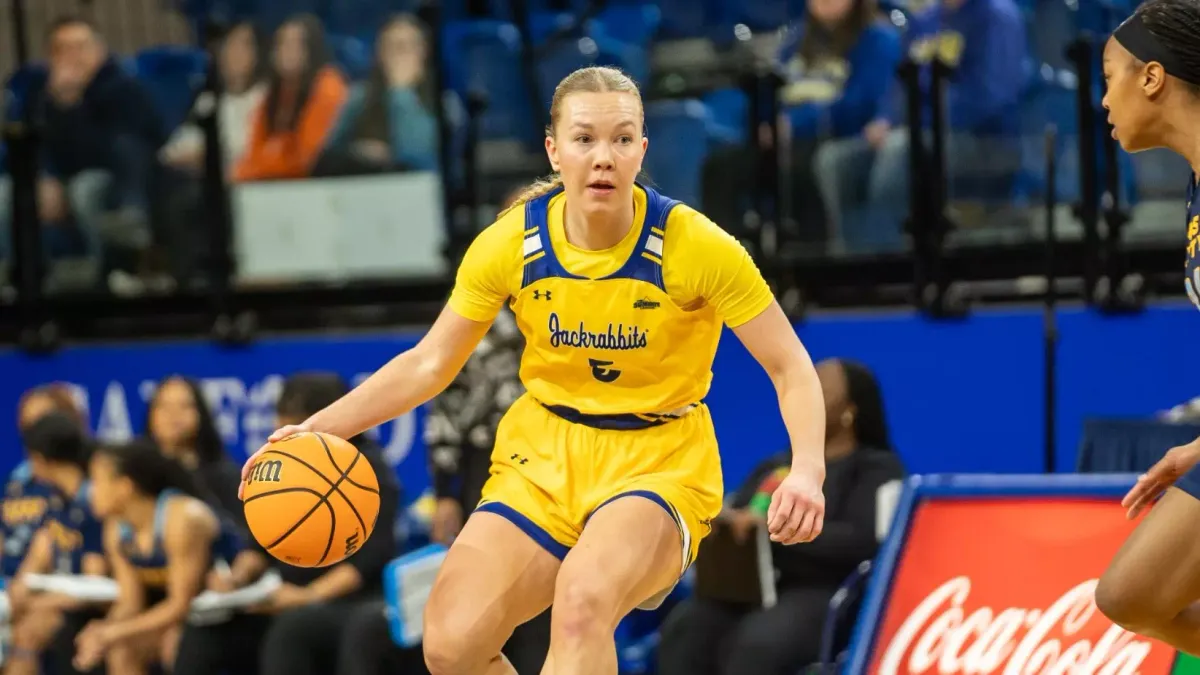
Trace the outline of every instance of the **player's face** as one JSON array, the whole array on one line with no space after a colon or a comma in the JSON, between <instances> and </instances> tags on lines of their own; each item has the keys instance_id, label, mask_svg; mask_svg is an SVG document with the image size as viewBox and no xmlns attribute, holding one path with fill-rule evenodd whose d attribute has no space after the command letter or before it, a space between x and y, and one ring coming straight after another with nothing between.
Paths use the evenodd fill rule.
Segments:
<instances>
[{"instance_id":1,"label":"player's face","mask_svg":"<svg viewBox=\"0 0 1200 675\"><path fill-rule=\"evenodd\" d=\"M195 438L199 422L199 413L190 387L181 379L170 379L163 383L154 398L150 413L149 431L154 441L163 448L176 449L191 442Z\"/></svg>"},{"instance_id":2,"label":"player's face","mask_svg":"<svg viewBox=\"0 0 1200 675\"><path fill-rule=\"evenodd\" d=\"M1149 67L1139 62L1122 46L1114 39L1110 38L1106 44L1103 57L1103 73L1107 88L1102 104L1108 114L1108 120L1114 127L1113 136L1127 152L1135 152L1159 146L1158 135L1158 115L1153 101L1161 92L1163 75L1159 66Z\"/></svg>"},{"instance_id":3,"label":"player's face","mask_svg":"<svg viewBox=\"0 0 1200 675\"><path fill-rule=\"evenodd\" d=\"M118 515L121 511L120 506L129 500L132 491L130 481L118 472L111 458L103 454L95 454L89 465L89 478L91 485L89 496L92 511L97 517L102 518Z\"/></svg>"},{"instance_id":4,"label":"player's face","mask_svg":"<svg viewBox=\"0 0 1200 675\"><path fill-rule=\"evenodd\" d=\"M617 92L601 93L578 93L567 95L561 103L559 120L553 137L546 138L546 146L552 167L560 173L569 199L583 206L588 212L613 210L630 202L634 182L640 171L648 143L643 134L641 102L635 94Z\"/></svg>"},{"instance_id":5,"label":"player's face","mask_svg":"<svg viewBox=\"0 0 1200 675\"><path fill-rule=\"evenodd\" d=\"M826 437L832 436L840 431L846 426L845 421L848 417L846 413L849 409L848 388L844 367L835 359L828 359L816 364L816 370L822 389L826 412Z\"/></svg>"}]
</instances>

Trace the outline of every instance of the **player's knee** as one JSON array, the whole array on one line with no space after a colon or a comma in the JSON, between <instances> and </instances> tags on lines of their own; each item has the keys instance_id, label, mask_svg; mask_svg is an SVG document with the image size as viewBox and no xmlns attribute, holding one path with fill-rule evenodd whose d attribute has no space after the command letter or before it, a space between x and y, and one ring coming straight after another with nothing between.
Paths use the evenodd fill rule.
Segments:
<instances>
[{"instance_id":1,"label":"player's knee","mask_svg":"<svg viewBox=\"0 0 1200 675\"><path fill-rule=\"evenodd\" d=\"M602 574L588 573L579 573L564 567L556 582L552 619L560 634L565 637L589 635L593 633L614 630L618 612L617 606L619 601L616 591Z\"/></svg>"},{"instance_id":2,"label":"player's knee","mask_svg":"<svg viewBox=\"0 0 1200 675\"><path fill-rule=\"evenodd\" d=\"M1102 576L1095 589L1095 603L1100 612L1117 625L1132 631L1143 630L1153 624L1155 620L1153 608L1147 594L1139 591L1130 584L1124 582L1120 576L1109 571Z\"/></svg>"},{"instance_id":3,"label":"player's knee","mask_svg":"<svg viewBox=\"0 0 1200 675\"><path fill-rule=\"evenodd\" d=\"M462 672L470 672L472 664L490 657L481 646L485 641L484 636L480 635L481 628L477 612L464 605L436 601L432 598L425 611L422 646L425 662L431 675L449 675Z\"/></svg>"}]
</instances>

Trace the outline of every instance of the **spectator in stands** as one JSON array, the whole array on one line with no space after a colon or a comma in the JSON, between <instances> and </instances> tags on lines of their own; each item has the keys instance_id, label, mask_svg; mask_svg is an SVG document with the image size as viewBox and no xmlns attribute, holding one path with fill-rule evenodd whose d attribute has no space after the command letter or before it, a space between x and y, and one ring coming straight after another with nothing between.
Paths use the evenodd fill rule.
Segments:
<instances>
[{"instance_id":1,"label":"spectator in stands","mask_svg":"<svg viewBox=\"0 0 1200 675\"><path fill-rule=\"evenodd\" d=\"M225 35L218 52L218 64L222 89L218 109L218 125L225 166L230 173L243 156L250 134L253 117L266 94L267 86L263 74L265 63L260 57L260 38L252 22L244 21L234 25ZM205 144L203 133L196 120L201 116L198 101L188 121L177 129L160 152L160 160L169 166L196 176L203 172Z\"/></svg>"},{"instance_id":2,"label":"spectator in stands","mask_svg":"<svg viewBox=\"0 0 1200 675\"><path fill-rule=\"evenodd\" d=\"M982 179L981 171L990 171L993 178L1010 177L1017 167L1012 149L1018 126L1017 106L1025 78L1023 64L1026 57L1025 31L1020 11L1013 0L940 0L912 17L908 32L908 53L917 64L928 64L935 55L955 69L946 87L947 132L947 172L949 177L964 178L967 171ZM908 215L910 170L908 157L909 133L905 126L905 90L897 78L887 108L857 135L823 145L816 156L816 172L834 231L847 250L891 251L902 246L901 221ZM928 100L929 69L922 72L924 102L922 128L928 129L933 102Z\"/></svg>"},{"instance_id":3,"label":"spectator in stands","mask_svg":"<svg viewBox=\"0 0 1200 675\"><path fill-rule=\"evenodd\" d=\"M781 74L787 79L779 94L784 119L780 123L780 133L791 140L791 200L801 239L809 241L825 240L825 214L812 170L813 157L821 141L860 137L867 124L881 114L901 56L900 38L895 26L880 16L875 0L807 0L805 19L787 30L779 52ZM757 151L740 146L717 151L705 164L703 180L706 211L726 227L738 228L743 219L742 204L755 190Z\"/></svg>"},{"instance_id":4,"label":"spectator in stands","mask_svg":"<svg viewBox=\"0 0 1200 675\"><path fill-rule=\"evenodd\" d=\"M160 668L172 672L180 635L194 599L205 588L210 572L219 566L232 564L234 572L245 569L238 559L246 547L235 529L205 502L192 474L148 441L139 439L123 445L101 446L94 451L89 467L90 499L94 514L105 519L104 548L119 590L106 618L89 623L76 639L75 667L86 671L106 662L107 672L136 675Z\"/></svg>"},{"instance_id":5,"label":"spectator in stands","mask_svg":"<svg viewBox=\"0 0 1200 675\"><path fill-rule=\"evenodd\" d=\"M17 573L35 534L41 526L49 508L49 500L57 494L53 487L35 476L28 461L24 461L10 473L3 497L3 518L0 524L0 534L3 538L3 547L0 559L4 579L10 579ZM56 411L68 414L79 423L80 427L86 429L86 420L67 386L58 382L34 388L25 393L18 404L17 427L22 434L43 416Z\"/></svg>"},{"instance_id":6,"label":"spectator in stands","mask_svg":"<svg viewBox=\"0 0 1200 675\"><path fill-rule=\"evenodd\" d=\"M517 377L524 342L512 314L505 309L497 317L493 325L451 385L433 400L425 431L436 502L431 524L431 539L448 547L462 527L466 516L480 500L483 485L488 477L496 427L502 415L525 390ZM354 615L345 634L339 675L383 675L405 671L405 664L420 663L423 673L424 659L419 649L401 650L391 640L384 612L384 602L365 605ZM539 675L549 650L549 615L547 611L516 629L504 648L504 653L519 675Z\"/></svg>"},{"instance_id":7,"label":"spectator in stands","mask_svg":"<svg viewBox=\"0 0 1200 675\"><path fill-rule=\"evenodd\" d=\"M5 664L5 675L37 675L45 650L52 663L51 672L67 674L75 672L71 665L74 638L87 622L100 616L103 608L58 594L31 592L26 583L29 574L108 575L102 544L102 522L94 516L88 502L87 465L90 453L86 432L71 412L53 411L45 415L24 430L23 436L33 474L57 491L50 511L19 571L7 588L12 629L12 650Z\"/></svg>"},{"instance_id":8,"label":"spectator in stands","mask_svg":"<svg viewBox=\"0 0 1200 675\"><path fill-rule=\"evenodd\" d=\"M350 617L359 606L379 599L382 593L383 568L396 553L394 526L400 499L399 486L378 445L363 435L352 440L376 472L380 487L380 509L375 530L358 552L346 561L329 568L299 568L272 560L285 582L266 604L253 609L260 615L257 622L238 625L188 626L174 675L217 675L230 671L242 672L257 659L259 675L328 675L336 670L340 644ZM303 373L287 378L277 404L278 425L293 424L302 421L344 395L350 388L340 376L330 373ZM237 579L239 585L250 580Z\"/></svg>"},{"instance_id":9,"label":"spectator in stands","mask_svg":"<svg viewBox=\"0 0 1200 675\"><path fill-rule=\"evenodd\" d=\"M323 27L318 19L310 15L301 15L287 21L276 31L268 77L267 93L254 118L246 150L235 170L236 180L294 179L309 176L335 122L348 92L342 76L332 64Z\"/></svg>"},{"instance_id":10,"label":"spectator in stands","mask_svg":"<svg viewBox=\"0 0 1200 675\"><path fill-rule=\"evenodd\" d=\"M237 497L240 469L227 455L209 406L198 385L194 380L180 376L171 376L161 381L149 402L146 435L166 454L194 473L198 484L222 511L225 516L240 524L245 524L244 509Z\"/></svg>"},{"instance_id":11,"label":"spectator in stands","mask_svg":"<svg viewBox=\"0 0 1200 675\"><path fill-rule=\"evenodd\" d=\"M29 116L41 133L41 175L38 186L38 207L47 253L53 256L82 253L93 257L110 252L111 247L141 249L150 242L147 205L156 151L165 140L166 130L149 94L110 54L101 35L90 21L75 16L55 20L48 29L49 68L30 85ZM71 221L76 225L83 246L74 246ZM0 187L6 198L12 183L6 179ZM7 220L7 206L0 218Z\"/></svg>"},{"instance_id":12,"label":"spectator in stands","mask_svg":"<svg viewBox=\"0 0 1200 675\"><path fill-rule=\"evenodd\" d=\"M376 49L376 58L367 81L354 85L315 172L319 175L348 175L400 170L429 170L437 168L437 123L431 112L426 75L428 51L427 40L419 22L412 15L400 15L390 20L378 34Z\"/></svg>"},{"instance_id":13,"label":"spectator in stands","mask_svg":"<svg viewBox=\"0 0 1200 675\"><path fill-rule=\"evenodd\" d=\"M892 448L885 419L881 391L872 373L861 364L829 359L817 365L827 410L825 497L827 505L823 534L812 542L799 546L772 545L778 588L778 604L768 609L732 606L694 597L677 606L663 626L659 658L659 675L791 675L817 659L827 605L839 586L863 560L872 558L877 550L876 493L882 486L903 476L904 470ZM759 508L755 497L771 475L790 466L791 452L783 452L762 462L738 490L714 526L733 528L735 536L744 539L754 528L765 526L765 508Z\"/></svg>"}]
</instances>

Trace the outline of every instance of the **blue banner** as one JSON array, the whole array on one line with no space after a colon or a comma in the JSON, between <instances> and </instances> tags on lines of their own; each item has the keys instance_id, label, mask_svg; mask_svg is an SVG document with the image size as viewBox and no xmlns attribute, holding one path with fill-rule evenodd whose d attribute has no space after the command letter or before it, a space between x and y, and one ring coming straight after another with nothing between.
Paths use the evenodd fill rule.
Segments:
<instances>
[{"instance_id":1,"label":"blue banner","mask_svg":"<svg viewBox=\"0 0 1200 675\"><path fill-rule=\"evenodd\" d=\"M934 322L908 312L822 315L800 325L797 331L815 358L843 357L861 361L877 373L883 389L894 442L910 472L959 472L1040 473L1043 453L1043 324L1039 308L978 311L964 321ZM232 456L238 459L257 448L274 426L273 405L284 376L303 370L333 370L355 383L416 341L417 334L377 334L353 336L327 335L298 338L266 338L246 348L225 348L206 342L144 343L68 348L50 357L32 357L16 352L0 352L0 470L21 461L14 423L17 399L27 388L54 380L74 384L94 427L101 438L120 439L144 430L147 400L157 381L177 372L200 379ZM1090 417L1146 417L1200 395L1200 364L1190 360L1188 336L1200 329L1200 316L1188 305L1157 306L1135 316L1107 317L1082 308L1059 311L1058 471L1073 471L1083 421ZM721 445L727 486L730 490L763 458L788 446L772 383L731 333L725 335L716 359L713 389L709 397ZM429 482L421 434L423 413L419 410L377 430L410 500L426 489Z\"/></svg>"},{"instance_id":2,"label":"blue banner","mask_svg":"<svg viewBox=\"0 0 1200 675\"><path fill-rule=\"evenodd\" d=\"M50 357L33 357L14 352L0 353L0 412L0 467L6 470L21 460L14 413L21 393L36 385L57 381L69 383L84 406L98 438L116 442L144 432L148 402L158 381L175 373L195 378L201 385L229 453L239 463L260 446L275 427L274 405L285 378L295 372L317 370L337 372L355 385L393 356L415 344L415 335L369 335L266 339L244 348L228 348L206 342L138 343L124 345L68 348ZM429 483L421 434L422 410L418 410L373 430L405 487L406 499L414 499Z\"/></svg>"}]
</instances>

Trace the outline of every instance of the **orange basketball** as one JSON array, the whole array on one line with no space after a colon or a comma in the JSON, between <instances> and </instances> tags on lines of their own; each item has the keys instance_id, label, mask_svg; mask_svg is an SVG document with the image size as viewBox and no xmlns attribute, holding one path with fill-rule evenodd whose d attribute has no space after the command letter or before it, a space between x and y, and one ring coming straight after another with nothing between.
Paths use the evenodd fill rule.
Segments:
<instances>
[{"instance_id":1,"label":"orange basketball","mask_svg":"<svg viewBox=\"0 0 1200 675\"><path fill-rule=\"evenodd\" d=\"M357 551L372 533L379 513L380 501L378 479L368 460L349 442L328 434L304 432L271 444L256 460L243 491L245 514L252 534L258 543L276 558L298 567L326 567L342 561Z\"/></svg>"}]
</instances>

